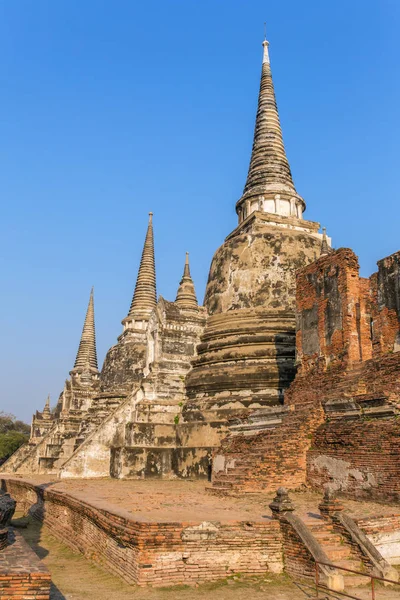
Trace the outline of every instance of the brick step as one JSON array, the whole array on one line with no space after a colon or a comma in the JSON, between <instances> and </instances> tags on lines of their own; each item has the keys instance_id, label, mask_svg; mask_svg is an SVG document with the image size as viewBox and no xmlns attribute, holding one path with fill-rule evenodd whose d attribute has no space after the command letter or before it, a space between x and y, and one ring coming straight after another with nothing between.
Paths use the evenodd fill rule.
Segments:
<instances>
[{"instance_id":1,"label":"brick step","mask_svg":"<svg viewBox=\"0 0 400 600\"><path fill-rule=\"evenodd\" d=\"M341 540L341 536L334 531L333 526L327 527L324 525L311 525L306 522L305 523L309 529L313 534L314 535L320 534L325 535L338 535Z\"/></svg>"},{"instance_id":2,"label":"brick step","mask_svg":"<svg viewBox=\"0 0 400 600\"><path fill-rule=\"evenodd\" d=\"M346 589L363 585L367 585L369 582L368 578L364 576L346 572L346 571L337 570L343 576L345 588ZM363 566L358 560L354 559L349 559L345 558L347 559L333 560L332 561L333 564L338 567L342 566L342 567L355 570L356 571L363 572Z\"/></svg>"},{"instance_id":3,"label":"brick step","mask_svg":"<svg viewBox=\"0 0 400 600\"><path fill-rule=\"evenodd\" d=\"M339 571L343 576L346 587L355 587L361 585L367 585L369 582L368 578L363 576L352 573L348 573L345 571ZM353 559L346 559L342 560L336 560L335 565L355 570L356 571L363 572L364 568L362 564L359 560Z\"/></svg>"},{"instance_id":4,"label":"brick step","mask_svg":"<svg viewBox=\"0 0 400 600\"><path fill-rule=\"evenodd\" d=\"M334 532L333 524L328 523L321 518L320 519L316 518L304 517L303 521L312 532Z\"/></svg>"},{"instance_id":5,"label":"brick step","mask_svg":"<svg viewBox=\"0 0 400 600\"><path fill-rule=\"evenodd\" d=\"M329 545L321 544L321 546L331 561L334 562L348 558L350 558L351 554L351 548L344 546L333 545Z\"/></svg>"},{"instance_id":6,"label":"brick step","mask_svg":"<svg viewBox=\"0 0 400 600\"><path fill-rule=\"evenodd\" d=\"M313 532L313 536L318 540L320 544L327 543L331 545L337 544L341 544L342 540L341 536L339 534L324 532L320 532L316 531L318 532Z\"/></svg>"},{"instance_id":7,"label":"brick step","mask_svg":"<svg viewBox=\"0 0 400 600\"><path fill-rule=\"evenodd\" d=\"M232 490L231 488L223 487L218 487L216 488L212 486L208 486L210 487L206 487L206 492L209 494L216 496L222 497L231 495Z\"/></svg>"},{"instance_id":8,"label":"brick step","mask_svg":"<svg viewBox=\"0 0 400 600\"><path fill-rule=\"evenodd\" d=\"M232 485L234 483L238 483L238 480L234 477L230 477L222 475L219 475L213 479L213 485L217 483L218 482L219 483Z\"/></svg>"},{"instance_id":9,"label":"brick step","mask_svg":"<svg viewBox=\"0 0 400 600\"><path fill-rule=\"evenodd\" d=\"M234 484L239 486L239 485L243 483L244 484L248 481L246 478L242 478L235 476L237 475L218 474L213 480L213 484L217 483L215 482L220 482L226 484L232 485Z\"/></svg>"},{"instance_id":10,"label":"brick step","mask_svg":"<svg viewBox=\"0 0 400 600\"><path fill-rule=\"evenodd\" d=\"M340 572L343 574L343 578L345 587L345 589L354 587L363 586L367 585L369 582L368 578L360 575L350 574L352 573Z\"/></svg>"},{"instance_id":11,"label":"brick step","mask_svg":"<svg viewBox=\"0 0 400 600\"><path fill-rule=\"evenodd\" d=\"M213 482L213 487L218 489L223 488L231 489L233 487L233 483L232 482L218 481L218 480Z\"/></svg>"}]
</instances>

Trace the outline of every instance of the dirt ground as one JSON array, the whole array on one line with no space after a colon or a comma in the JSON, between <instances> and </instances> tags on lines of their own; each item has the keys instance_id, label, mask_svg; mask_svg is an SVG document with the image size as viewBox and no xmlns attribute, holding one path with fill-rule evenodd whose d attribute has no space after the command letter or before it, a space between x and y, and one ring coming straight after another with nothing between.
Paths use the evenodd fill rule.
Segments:
<instances>
[{"instance_id":1,"label":"dirt ground","mask_svg":"<svg viewBox=\"0 0 400 600\"><path fill-rule=\"evenodd\" d=\"M36 483L44 483L52 489L63 491L96 506L122 513L128 512L131 518L161 522L182 521L202 521L206 520L221 521L244 520L261 521L272 516L269 506L274 494L250 494L237 498L220 498L205 492L206 485L203 481L158 480L73 479L69 480L53 480L47 476L28 479ZM343 500L345 507L350 515L358 518L396 513L400 512L400 506L379 504L374 502ZM290 496L300 517L309 513L315 513L322 496L308 491L290 493Z\"/></svg>"}]
</instances>

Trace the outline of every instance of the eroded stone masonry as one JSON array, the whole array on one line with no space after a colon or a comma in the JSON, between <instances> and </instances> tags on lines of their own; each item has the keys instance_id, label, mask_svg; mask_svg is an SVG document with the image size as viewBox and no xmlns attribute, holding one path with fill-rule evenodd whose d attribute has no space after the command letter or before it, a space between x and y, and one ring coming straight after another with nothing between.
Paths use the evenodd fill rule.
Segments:
<instances>
[{"instance_id":1,"label":"eroded stone masonry","mask_svg":"<svg viewBox=\"0 0 400 600\"><path fill-rule=\"evenodd\" d=\"M399 409L400 389L400 252L378 262L378 271L368 279L360 278L357 256L349 249L332 250L331 242L318 223L304 220L305 201L296 191L283 141L270 66L268 44L265 40L252 154L244 192L236 204L238 223L212 258L203 307L198 304L187 255L175 302L157 296L152 213L150 216L133 298L117 343L108 351L102 369L98 369L95 338L94 299L92 290L75 364L53 411L48 403L33 416L31 439L3 465L2 472L25 474L50 474L65 478L80 477L151 478L211 478L210 492L221 494L274 490L281 485L294 489L304 484L319 488L328 481L349 496L400 499Z\"/></svg>"}]
</instances>

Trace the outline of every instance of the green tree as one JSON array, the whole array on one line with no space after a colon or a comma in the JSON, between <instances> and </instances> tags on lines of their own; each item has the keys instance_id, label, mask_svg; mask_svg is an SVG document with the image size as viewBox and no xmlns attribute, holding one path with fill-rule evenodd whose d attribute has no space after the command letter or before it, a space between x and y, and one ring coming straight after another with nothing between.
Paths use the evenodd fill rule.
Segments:
<instances>
[{"instance_id":1,"label":"green tree","mask_svg":"<svg viewBox=\"0 0 400 600\"><path fill-rule=\"evenodd\" d=\"M8 458L23 444L29 440L30 426L19 420L13 415L5 413L1 411L0 414L0 463L5 461Z\"/></svg>"},{"instance_id":2,"label":"green tree","mask_svg":"<svg viewBox=\"0 0 400 600\"><path fill-rule=\"evenodd\" d=\"M11 414L5 413L2 411L0 411L0 435L9 431L17 431L21 433L28 434L30 433L30 426L27 424L19 420L17 420L15 416Z\"/></svg>"}]
</instances>

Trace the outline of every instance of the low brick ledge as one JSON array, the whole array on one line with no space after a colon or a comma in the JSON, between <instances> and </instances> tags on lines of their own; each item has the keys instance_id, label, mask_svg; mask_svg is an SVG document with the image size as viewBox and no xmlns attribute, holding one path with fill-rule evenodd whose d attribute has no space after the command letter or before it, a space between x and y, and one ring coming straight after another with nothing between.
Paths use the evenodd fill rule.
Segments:
<instances>
[{"instance_id":1,"label":"low brick ledge","mask_svg":"<svg viewBox=\"0 0 400 600\"><path fill-rule=\"evenodd\" d=\"M11 528L9 532L9 545L0 552L0 598L16 599L25 598L41 600L49 600L50 594L51 576L47 568L25 541L20 533Z\"/></svg>"},{"instance_id":2,"label":"low brick ledge","mask_svg":"<svg viewBox=\"0 0 400 600\"><path fill-rule=\"evenodd\" d=\"M278 523L268 517L262 521L186 521L156 522L146 518L133 516L128 511L104 502L94 501L89 503L66 492L51 489L51 484L38 484L29 480L9 477L1 480L2 489L8 491L17 501L17 505L48 526L54 535L71 548L130 583L141 585L161 586L210 581L215 581L237 572L252 575L262 575L268 572L279 573L283 571L283 558L282 539Z\"/></svg>"}]
</instances>

